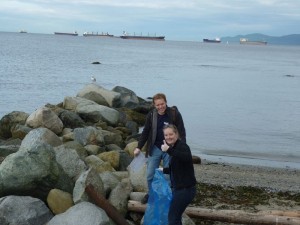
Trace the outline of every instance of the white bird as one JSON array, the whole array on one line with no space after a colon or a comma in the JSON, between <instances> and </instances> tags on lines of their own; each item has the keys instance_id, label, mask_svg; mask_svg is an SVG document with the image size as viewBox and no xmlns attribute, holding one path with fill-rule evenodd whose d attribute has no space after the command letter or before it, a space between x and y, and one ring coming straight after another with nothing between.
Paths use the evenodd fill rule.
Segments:
<instances>
[{"instance_id":1,"label":"white bird","mask_svg":"<svg viewBox=\"0 0 300 225\"><path fill-rule=\"evenodd\" d=\"M96 78L93 76L91 76L91 78L92 82L96 82Z\"/></svg>"}]
</instances>

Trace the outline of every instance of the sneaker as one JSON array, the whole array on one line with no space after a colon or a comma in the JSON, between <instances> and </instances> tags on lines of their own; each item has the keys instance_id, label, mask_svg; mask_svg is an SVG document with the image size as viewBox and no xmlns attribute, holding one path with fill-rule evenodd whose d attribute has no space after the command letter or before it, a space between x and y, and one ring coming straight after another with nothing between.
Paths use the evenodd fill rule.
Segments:
<instances>
[{"instance_id":1,"label":"sneaker","mask_svg":"<svg viewBox=\"0 0 300 225\"><path fill-rule=\"evenodd\" d=\"M149 194L147 193L143 198L141 201L142 204L146 204L148 202Z\"/></svg>"}]
</instances>

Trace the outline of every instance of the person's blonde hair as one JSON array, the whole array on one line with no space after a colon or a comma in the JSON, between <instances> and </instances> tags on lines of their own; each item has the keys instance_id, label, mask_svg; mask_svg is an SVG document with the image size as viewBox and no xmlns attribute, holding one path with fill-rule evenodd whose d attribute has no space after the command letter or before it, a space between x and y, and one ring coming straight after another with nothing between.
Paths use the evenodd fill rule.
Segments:
<instances>
[{"instance_id":1,"label":"person's blonde hair","mask_svg":"<svg viewBox=\"0 0 300 225\"><path fill-rule=\"evenodd\" d=\"M163 99L166 103L167 102L166 97L166 95L162 93L158 93L154 95L152 99L152 103L154 104L155 100L159 99Z\"/></svg>"},{"instance_id":2,"label":"person's blonde hair","mask_svg":"<svg viewBox=\"0 0 300 225\"><path fill-rule=\"evenodd\" d=\"M180 137L177 127L173 124L166 124L168 125L164 125L163 130L163 131L168 128L172 129L174 133L178 135L178 138L180 138Z\"/></svg>"}]
</instances>

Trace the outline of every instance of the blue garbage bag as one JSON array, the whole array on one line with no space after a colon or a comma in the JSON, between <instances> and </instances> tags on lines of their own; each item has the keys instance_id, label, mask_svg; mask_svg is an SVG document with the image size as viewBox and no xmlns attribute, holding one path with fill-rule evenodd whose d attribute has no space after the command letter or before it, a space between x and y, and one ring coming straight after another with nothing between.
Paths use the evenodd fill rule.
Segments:
<instances>
[{"instance_id":1,"label":"blue garbage bag","mask_svg":"<svg viewBox=\"0 0 300 225\"><path fill-rule=\"evenodd\" d=\"M154 178L152 184L152 189L151 191L150 189L148 202L144 216L144 225L167 225L168 223L168 215L171 199L172 201L172 192L168 182L161 171L157 169L155 171Z\"/></svg>"}]
</instances>

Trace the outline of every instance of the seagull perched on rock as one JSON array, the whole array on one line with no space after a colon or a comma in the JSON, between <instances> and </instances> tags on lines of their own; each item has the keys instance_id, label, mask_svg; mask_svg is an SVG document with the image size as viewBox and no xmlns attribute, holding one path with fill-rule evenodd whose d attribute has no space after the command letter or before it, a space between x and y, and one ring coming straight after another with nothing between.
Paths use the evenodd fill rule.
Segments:
<instances>
[{"instance_id":1,"label":"seagull perched on rock","mask_svg":"<svg viewBox=\"0 0 300 225\"><path fill-rule=\"evenodd\" d=\"M92 82L96 82L96 78L93 76L91 76L91 78Z\"/></svg>"}]
</instances>

